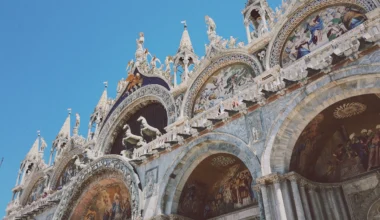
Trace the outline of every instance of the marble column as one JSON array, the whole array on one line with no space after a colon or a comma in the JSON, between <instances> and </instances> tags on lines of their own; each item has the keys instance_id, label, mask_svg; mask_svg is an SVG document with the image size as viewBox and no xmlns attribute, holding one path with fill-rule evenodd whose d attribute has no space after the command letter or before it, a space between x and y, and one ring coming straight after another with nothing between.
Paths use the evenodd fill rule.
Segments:
<instances>
[{"instance_id":1,"label":"marble column","mask_svg":"<svg viewBox=\"0 0 380 220\"><path fill-rule=\"evenodd\" d=\"M261 192L260 187L259 185L255 185L253 188L254 191L256 196L259 207L260 213L260 220L265 220L265 210L264 206Z\"/></svg>"},{"instance_id":2,"label":"marble column","mask_svg":"<svg viewBox=\"0 0 380 220\"><path fill-rule=\"evenodd\" d=\"M287 220L287 218L284 204L284 200L282 195L282 191L280 186L280 182L281 180L279 176L274 176L273 181L275 190L275 194L279 211L279 215L281 220Z\"/></svg>"},{"instance_id":3,"label":"marble column","mask_svg":"<svg viewBox=\"0 0 380 220\"><path fill-rule=\"evenodd\" d=\"M296 214L294 209L292 199L293 201L292 191L289 187L290 181L289 183L286 179L279 185L283 188L282 189L284 200L284 204L286 212L287 218L290 219L296 219Z\"/></svg>"},{"instance_id":4,"label":"marble column","mask_svg":"<svg viewBox=\"0 0 380 220\"><path fill-rule=\"evenodd\" d=\"M318 206L318 202L319 202L315 189L316 191L316 186L310 185L308 186L309 190L309 196L312 206L312 212L315 219L320 220L318 219L323 219L323 215L321 215L320 210Z\"/></svg>"},{"instance_id":5,"label":"marble column","mask_svg":"<svg viewBox=\"0 0 380 220\"><path fill-rule=\"evenodd\" d=\"M312 217L311 212L309 207L310 207L307 196L305 187L307 186L307 182L301 179L300 182L300 187L302 202L306 219L312 219Z\"/></svg>"},{"instance_id":6,"label":"marble column","mask_svg":"<svg viewBox=\"0 0 380 220\"><path fill-rule=\"evenodd\" d=\"M351 219L348 217L347 210L345 203L345 200L343 196L343 193L340 187L338 188L336 188L335 191L336 193L335 194L338 201L338 202L341 212L343 219Z\"/></svg>"},{"instance_id":7,"label":"marble column","mask_svg":"<svg viewBox=\"0 0 380 220\"><path fill-rule=\"evenodd\" d=\"M316 188L319 190L314 192L316 192L315 196L316 194L316 199L318 210L319 208L319 212L324 220L325 218L326 220L325 216L324 207L322 206L321 195L320 188Z\"/></svg>"},{"instance_id":8,"label":"marble column","mask_svg":"<svg viewBox=\"0 0 380 220\"><path fill-rule=\"evenodd\" d=\"M174 68L173 83L173 87L176 87L177 85L177 67Z\"/></svg>"},{"instance_id":9,"label":"marble column","mask_svg":"<svg viewBox=\"0 0 380 220\"><path fill-rule=\"evenodd\" d=\"M334 194L334 188L329 188L327 191L327 195L330 202L332 211L334 218L335 219L339 219L340 213L339 215L339 210L340 208L338 204L336 202Z\"/></svg>"},{"instance_id":10,"label":"marble column","mask_svg":"<svg viewBox=\"0 0 380 220\"><path fill-rule=\"evenodd\" d=\"M320 194L322 199L321 206L322 204L324 211L325 209L326 219L326 220L330 220L330 219L334 220L333 215L331 209L331 203L329 201L327 194L327 189L323 187L324 188L320 188Z\"/></svg>"},{"instance_id":11,"label":"marble column","mask_svg":"<svg viewBox=\"0 0 380 220\"><path fill-rule=\"evenodd\" d=\"M245 24L246 31L248 43L250 43L252 39L251 40L251 35L249 27L249 22L247 21L243 24Z\"/></svg>"},{"instance_id":12,"label":"marble column","mask_svg":"<svg viewBox=\"0 0 380 220\"><path fill-rule=\"evenodd\" d=\"M265 215L266 220L270 220L272 219L271 215L270 204L269 206L267 187L265 184L266 183L261 183L260 189L261 189L263 200Z\"/></svg>"},{"instance_id":13,"label":"marble column","mask_svg":"<svg viewBox=\"0 0 380 220\"><path fill-rule=\"evenodd\" d=\"M301 200L300 194L297 181L297 177L295 176L291 176L290 178L291 186L293 194L293 196L295 204L297 216L298 220L305 220L305 215L303 207Z\"/></svg>"}]
</instances>

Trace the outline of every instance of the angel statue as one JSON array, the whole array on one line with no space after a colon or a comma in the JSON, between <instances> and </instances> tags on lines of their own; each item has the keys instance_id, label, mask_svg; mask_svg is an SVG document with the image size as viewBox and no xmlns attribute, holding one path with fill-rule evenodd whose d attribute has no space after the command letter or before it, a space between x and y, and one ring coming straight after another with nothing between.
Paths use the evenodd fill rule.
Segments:
<instances>
[{"instance_id":1,"label":"angel statue","mask_svg":"<svg viewBox=\"0 0 380 220\"><path fill-rule=\"evenodd\" d=\"M132 70L134 64L134 60L133 59L129 61L126 68L127 75L129 72L130 71Z\"/></svg>"},{"instance_id":2,"label":"angel statue","mask_svg":"<svg viewBox=\"0 0 380 220\"><path fill-rule=\"evenodd\" d=\"M216 25L213 19L210 17L206 15L205 18L206 23L208 28L208 31L212 32L210 31L215 32L216 30Z\"/></svg>"},{"instance_id":3,"label":"angel statue","mask_svg":"<svg viewBox=\"0 0 380 220\"><path fill-rule=\"evenodd\" d=\"M157 66L157 61L160 65L161 63L161 61L154 55L152 59L151 60L150 65L152 69L155 69Z\"/></svg>"}]
</instances>

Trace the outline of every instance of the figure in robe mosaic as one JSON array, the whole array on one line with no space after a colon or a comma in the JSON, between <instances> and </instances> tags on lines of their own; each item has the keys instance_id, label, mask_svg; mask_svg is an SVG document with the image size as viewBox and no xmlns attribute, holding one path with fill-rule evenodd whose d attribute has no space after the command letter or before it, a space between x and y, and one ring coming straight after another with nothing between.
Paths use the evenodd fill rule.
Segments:
<instances>
[{"instance_id":1,"label":"figure in robe mosaic","mask_svg":"<svg viewBox=\"0 0 380 220\"><path fill-rule=\"evenodd\" d=\"M34 186L31 192L27 202L28 204L32 203L40 198L44 197L47 194L44 192L45 186L45 180L44 178L40 178Z\"/></svg>"},{"instance_id":2,"label":"figure in robe mosaic","mask_svg":"<svg viewBox=\"0 0 380 220\"><path fill-rule=\"evenodd\" d=\"M123 220L131 218L131 206L130 201L129 194L125 188L124 188L117 185L104 187L98 190L98 194L93 198L86 210L85 214L84 219L95 220Z\"/></svg>"},{"instance_id":3,"label":"figure in robe mosaic","mask_svg":"<svg viewBox=\"0 0 380 220\"><path fill-rule=\"evenodd\" d=\"M208 159L201 163L191 175L185 185L180 198L179 213L194 219L207 219L213 217L222 215L248 206L258 204L252 189L252 177L249 171L239 159L229 156L223 154L219 154Z\"/></svg>"},{"instance_id":4,"label":"figure in robe mosaic","mask_svg":"<svg viewBox=\"0 0 380 220\"><path fill-rule=\"evenodd\" d=\"M289 65L298 59L310 53L345 33L361 24L366 20L365 11L357 6L351 5L344 5L340 6L334 6L326 8L312 14L299 25L295 29L289 36L286 44L281 56L282 66L285 67Z\"/></svg>"},{"instance_id":5,"label":"figure in robe mosaic","mask_svg":"<svg viewBox=\"0 0 380 220\"><path fill-rule=\"evenodd\" d=\"M75 176L78 172L77 168L74 163L75 163L75 159L71 160L62 172L62 173L58 180L57 189L59 190L68 183L70 182L71 178Z\"/></svg>"},{"instance_id":6,"label":"figure in robe mosaic","mask_svg":"<svg viewBox=\"0 0 380 220\"><path fill-rule=\"evenodd\" d=\"M247 88L254 83L254 79L255 75L251 68L242 64L238 64L240 65L235 65L226 67L221 69L211 76L206 82L198 94L194 106L194 115L198 114L218 104L224 100L232 97L238 95L238 91L241 91Z\"/></svg>"},{"instance_id":7,"label":"figure in robe mosaic","mask_svg":"<svg viewBox=\"0 0 380 220\"><path fill-rule=\"evenodd\" d=\"M296 143L292 156L290 169L295 171L306 177L315 181L326 182L337 182L342 181L373 169L380 166L380 116L378 113L380 110L379 97L373 94L350 98L334 104L321 112L309 123L301 134Z\"/></svg>"}]
</instances>

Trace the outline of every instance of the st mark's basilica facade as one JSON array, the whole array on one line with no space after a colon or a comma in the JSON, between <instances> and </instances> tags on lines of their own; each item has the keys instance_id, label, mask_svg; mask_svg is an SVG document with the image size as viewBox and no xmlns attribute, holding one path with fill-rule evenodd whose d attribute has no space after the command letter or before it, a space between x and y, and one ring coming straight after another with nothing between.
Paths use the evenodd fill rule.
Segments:
<instances>
[{"instance_id":1,"label":"st mark's basilica facade","mask_svg":"<svg viewBox=\"0 0 380 220\"><path fill-rule=\"evenodd\" d=\"M149 54L144 45L144 33L137 35L135 58L127 64L128 78L119 80L116 99L108 97L106 87L89 120L87 136L79 135L80 115L68 115L52 146L49 161L45 162L43 156L47 143L39 135L21 164L12 198L7 207L5 220L24 219L48 220L71 219L75 220L174 219L268 219L293 220L326 219L359 220L380 218L380 108L380 2L376 0L288 0L273 11L264 0L249 0L242 12L249 44L238 42L234 37L224 38L218 35L216 22L210 17L205 17L209 42L206 46L206 55L200 59L195 53L185 24L177 54L165 58L164 62ZM75 118L75 127L70 127L71 117Z\"/></svg>"}]
</instances>

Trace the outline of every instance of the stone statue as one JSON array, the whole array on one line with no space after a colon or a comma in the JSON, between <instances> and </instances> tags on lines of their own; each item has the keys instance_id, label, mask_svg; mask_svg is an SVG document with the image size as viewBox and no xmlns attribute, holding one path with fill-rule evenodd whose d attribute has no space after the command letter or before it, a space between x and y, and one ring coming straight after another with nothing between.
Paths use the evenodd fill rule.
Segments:
<instances>
[{"instance_id":1,"label":"stone statue","mask_svg":"<svg viewBox=\"0 0 380 220\"><path fill-rule=\"evenodd\" d=\"M134 65L134 60L133 59L129 61L127 65L126 70L127 74L131 71Z\"/></svg>"},{"instance_id":2,"label":"stone statue","mask_svg":"<svg viewBox=\"0 0 380 220\"><path fill-rule=\"evenodd\" d=\"M231 50L231 48L235 48L236 40L237 39L232 36L230 36L230 39L228 43L228 46Z\"/></svg>"},{"instance_id":3,"label":"stone statue","mask_svg":"<svg viewBox=\"0 0 380 220\"><path fill-rule=\"evenodd\" d=\"M149 125L144 117L141 116L136 120L141 123L141 136L146 135L150 137L154 137L161 136L161 132L159 131L160 130Z\"/></svg>"},{"instance_id":4,"label":"stone statue","mask_svg":"<svg viewBox=\"0 0 380 220\"><path fill-rule=\"evenodd\" d=\"M165 71L170 73L171 71L171 69L170 64L173 63L173 57L171 56L167 56L165 60Z\"/></svg>"},{"instance_id":5,"label":"stone statue","mask_svg":"<svg viewBox=\"0 0 380 220\"><path fill-rule=\"evenodd\" d=\"M97 158L91 149L85 149L85 151L84 151L87 157L90 161L92 161L96 159L97 159Z\"/></svg>"},{"instance_id":6,"label":"stone statue","mask_svg":"<svg viewBox=\"0 0 380 220\"><path fill-rule=\"evenodd\" d=\"M208 17L210 16L205 16L205 21L208 29L207 32L209 40L211 43L215 42L217 37L216 32L216 25L212 18Z\"/></svg>"},{"instance_id":7,"label":"stone statue","mask_svg":"<svg viewBox=\"0 0 380 220\"><path fill-rule=\"evenodd\" d=\"M139 34L139 39L136 40L137 44L137 49L140 50L140 49L143 50L143 45L145 40L144 35L143 31L142 33L141 31Z\"/></svg>"},{"instance_id":8,"label":"stone statue","mask_svg":"<svg viewBox=\"0 0 380 220\"><path fill-rule=\"evenodd\" d=\"M244 42L239 42L237 45L238 48L243 48L244 46Z\"/></svg>"},{"instance_id":9,"label":"stone statue","mask_svg":"<svg viewBox=\"0 0 380 220\"><path fill-rule=\"evenodd\" d=\"M157 61L160 65L161 63L161 62L156 56L152 56L154 57L151 59L150 65L152 69L155 69L157 66Z\"/></svg>"},{"instance_id":10,"label":"stone statue","mask_svg":"<svg viewBox=\"0 0 380 220\"><path fill-rule=\"evenodd\" d=\"M75 127L79 129L80 123L80 116L77 112L76 115L76 120Z\"/></svg>"},{"instance_id":11,"label":"stone statue","mask_svg":"<svg viewBox=\"0 0 380 220\"><path fill-rule=\"evenodd\" d=\"M140 147L147 143L145 141L142 136L140 136L132 134L130 127L128 124L125 124L123 127L123 128L125 131L125 136L122 140L123 145L126 146L127 146L127 143L131 144L137 147Z\"/></svg>"},{"instance_id":12,"label":"stone statue","mask_svg":"<svg viewBox=\"0 0 380 220\"><path fill-rule=\"evenodd\" d=\"M76 160L74 162L74 163L77 169L80 170L86 167L87 165L85 164L81 161L79 156L77 155L76 155L71 158Z\"/></svg>"},{"instance_id":13,"label":"stone statue","mask_svg":"<svg viewBox=\"0 0 380 220\"><path fill-rule=\"evenodd\" d=\"M205 21L207 25L208 29L208 31L213 32L217 31L216 30L216 25L213 19L210 17L206 15L205 17Z\"/></svg>"}]
</instances>

